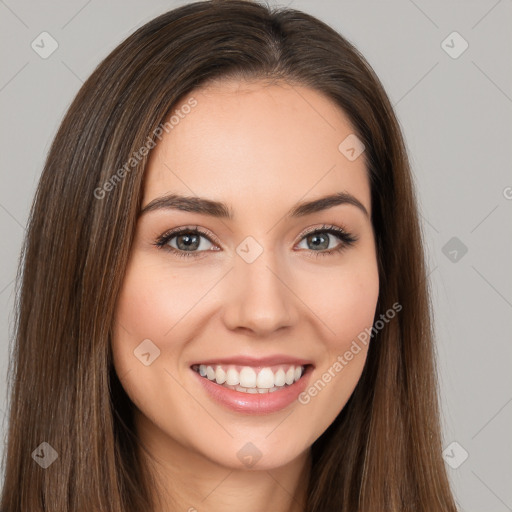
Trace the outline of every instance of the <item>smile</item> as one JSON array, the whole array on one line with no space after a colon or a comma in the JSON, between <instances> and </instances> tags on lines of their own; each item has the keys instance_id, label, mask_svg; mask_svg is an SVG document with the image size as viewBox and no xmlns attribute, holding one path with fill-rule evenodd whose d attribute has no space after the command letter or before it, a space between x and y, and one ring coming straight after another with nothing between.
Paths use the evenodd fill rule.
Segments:
<instances>
[{"instance_id":1,"label":"smile","mask_svg":"<svg viewBox=\"0 0 512 512\"><path fill-rule=\"evenodd\" d=\"M298 381L303 375L305 370L305 366L299 365L277 365L259 368L248 366L226 365L209 365L201 364L191 366L199 375L228 389L235 390L241 392L254 394L258 393L262 394L275 392Z\"/></svg>"},{"instance_id":2,"label":"smile","mask_svg":"<svg viewBox=\"0 0 512 512\"><path fill-rule=\"evenodd\" d=\"M304 360L294 360L279 363L279 359L275 357L264 360L245 359L244 361L238 360L210 361L202 363L192 364L190 368L198 381L200 393L205 393L205 397L221 406L237 413L252 414L267 414L281 411L294 403L299 405L298 396L307 386L314 368L313 364Z\"/></svg>"}]
</instances>

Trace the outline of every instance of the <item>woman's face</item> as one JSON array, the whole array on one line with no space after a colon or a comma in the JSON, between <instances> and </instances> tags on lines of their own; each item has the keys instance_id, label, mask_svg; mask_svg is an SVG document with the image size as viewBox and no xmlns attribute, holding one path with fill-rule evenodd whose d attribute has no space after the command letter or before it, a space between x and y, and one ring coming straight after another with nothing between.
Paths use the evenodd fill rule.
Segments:
<instances>
[{"instance_id":1,"label":"woman's face","mask_svg":"<svg viewBox=\"0 0 512 512\"><path fill-rule=\"evenodd\" d=\"M379 282L371 214L370 188L364 158L348 117L330 100L310 88L252 82L219 81L188 96L176 108L176 115L153 152L146 172L141 213L117 308L113 340L114 367L128 395L135 405L138 435L158 459L171 460L181 454L191 461L206 461L233 468L271 469L290 463L306 451L342 410L358 381L366 359L367 347L356 338L373 323L379 289ZM297 205L340 194L355 200L319 203L308 208ZM186 233L165 235L178 228ZM325 230L331 228L345 230L340 234ZM176 196L186 196L190 201L178 201Z\"/></svg>"}]
</instances>

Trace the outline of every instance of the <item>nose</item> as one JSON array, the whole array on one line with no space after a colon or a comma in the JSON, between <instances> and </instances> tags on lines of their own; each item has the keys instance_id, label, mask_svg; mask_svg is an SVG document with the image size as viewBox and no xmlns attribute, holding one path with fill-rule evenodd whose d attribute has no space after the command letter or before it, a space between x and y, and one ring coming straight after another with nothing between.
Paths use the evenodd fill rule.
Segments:
<instances>
[{"instance_id":1,"label":"nose","mask_svg":"<svg viewBox=\"0 0 512 512\"><path fill-rule=\"evenodd\" d=\"M299 318L298 303L301 303L293 292L293 284L290 272L284 267L270 251L264 250L256 260L250 263L237 256L235 260L234 267L227 277L225 285L225 296L223 312L223 319L227 329L246 331L259 336L267 336L280 329L294 325Z\"/></svg>"}]
</instances>

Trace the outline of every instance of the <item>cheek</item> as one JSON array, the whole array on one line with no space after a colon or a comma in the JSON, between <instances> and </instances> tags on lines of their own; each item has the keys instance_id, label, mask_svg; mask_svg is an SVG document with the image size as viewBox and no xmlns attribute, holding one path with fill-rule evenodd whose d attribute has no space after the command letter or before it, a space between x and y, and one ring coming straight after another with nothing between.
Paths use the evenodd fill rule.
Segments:
<instances>
[{"instance_id":1,"label":"cheek","mask_svg":"<svg viewBox=\"0 0 512 512\"><path fill-rule=\"evenodd\" d=\"M299 401L308 411L308 418L322 418L322 422L317 422L311 432L311 443L315 440L342 410L359 381L366 359L370 340L369 333L373 324L379 291L379 278L376 260L372 258L365 262L361 259L358 264L347 265L338 272L329 272L329 279L321 279L316 282L323 285L320 293L308 293L308 306L317 313L324 328L323 348L324 352L321 362L315 369L314 376L305 392L299 397Z\"/></svg>"},{"instance_id":2,"label":"cheek","mask_svg":"<svg viewBox=\"0 0 512 512\"><path fill-rule=\"evenodd\" d=\"M180 383L183 377L176 371L182 351L190 333L183 333L183 327L187 325L187 314L205 292L204 279L201 285L198 277L191 276L192 281L181 278L172 270L139 254L131 259L126 271L121 291L116 306L116 317L112 341L113 364L124 389L130 399L143 414L163 430L167 428L178 429L182 416L166 416L162 411L189 409L199 414L186 392L179 385L173 385L175 377ZM145 364L141 354L149 352L149 365ZM179 283L179 290L174 284Z\"/></svg>"},{"instance_id":3,"label":"cheek","mask_svg":"<svg viewBox=\"0 0 512 512\"><path fill-rule=\"evenodd\" d=\"M304 282L302 294L311 310L315 312L319 320L324 326L323 330L326 334L324 339L325 347L331 355L335 352L344 351L359 334L372 325L375 313L379 292L379 279L377 266L375 260L371 260L367 263L361 262L356 265L348 265L341 267L336 271L332 270L313 281L309 280L309 288ZM312 281L316 286L311 286Z\"/></svg>"},{"instance_id":4,"label":"cheek","mask_svg":"<svg viewBox=\"0 0 512 512\"><path fill-rule=\"evenodd\" d=\"M359 333L372 325L374 318L379 292L379 284L377 272L369 272L353 273L343 281L334 293L332 298L330 316L333 320L333 329L336 333L334 342L340 349L357 337Z\"/></svg>"},{"instance_id":5,"label":"cheek","mask_svg":"<svg viewBox=\"0 0 512 512\"><path fill-rule=\"evenodd\" d=\"M164 336L167 332L172 331L173 326L184 313L180 313L179 301L171 298L173 288L172 283L173 276L167 271L167 275L162 275L163 269L153 265L148 265L144 258L136 256L131 259L126 271L121 291L116 306L116 313L112 347L115 368L119 377L130 374L128 380L132 381L136 375L143 374L147 370L164 367L173 353L172 336ZM146 343L152 362L147 368L136 357L140 352L139 348L142 342ZM140 380L138 385L143 386L147 381L147 377Z\"/></svg>"},{"instance_id":6,"label":"cheek","mask_svg":"<svg viewBox=\"0 0 512 512\"><path fill-rule=\"evenodd\" d=\"M116 314L116 320L124 338L130 337L134 340L139 339L138 343L146 338L158 340L166 352L174 346L172 332L182 319L186 321L186 316L201 299L207 290L209 285L199 273L178 274L167 265L157 262L147 262L143 256L134 258L128 267L117 305Z\"/></svg>"},{"instance_id":7,"label":"cheek","mask_svg":"<svg viewBox=\"0 0 512 512\"><path fill-rule=\"evenodd\" d=\"M142 409L145 397L161 393L162 381L172 382L172 377L165 373L167 371L181 380L183 368L181 364L184 348L200 328L200 324L193 319L201 314L201 300L218 277L214 274L194 271L193 267L178 270L167 262L164 258L154 258L141 251L132 255L125 274L120 294L116 306L116 315L112 343L113 361L116 372L132 401ZM182 400L180 393L172 393L169 387L166 399L170 404L177 400ZM137 357L150 351L150 364L145 367L144 360ZM158 355L153 360L153 353Z\"/></svg>"}]
</instances>

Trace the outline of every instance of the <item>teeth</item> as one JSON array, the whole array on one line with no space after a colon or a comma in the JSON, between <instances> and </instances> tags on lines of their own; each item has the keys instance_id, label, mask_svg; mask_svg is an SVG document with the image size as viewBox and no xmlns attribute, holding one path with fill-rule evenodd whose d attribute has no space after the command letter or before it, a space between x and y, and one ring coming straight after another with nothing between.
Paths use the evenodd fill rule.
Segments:
<instances>
[{"instance_id":1,"label":"teeth","mask_svg":"<svg viewBox=\"0 0 512 512\"><path fill-rule=\"evenodd\" d=\"M227 377L226 372L219 366L218 365L215 374L215 379L218 384L222 384L226 381Z\"/></svg>"},{"instance_id":2,"label":"teeth","mask_svg":"<svg viewBox=\"0 0 512 512\"><path fill-rule=\"evenodd\" d=\"M227 370L227 375L226 384L233 386L235 386L239 384L240 383L238 371L237 373L236 369L231 368Z\"/></svg>"},{"instance_id":3,"label":"teeth","mask_svg":"<svg viewBox=\"0 0 512 512\"><path fill-rule=\"evenodd\" d=\"M274 382L275 386L284 386L286 382L285 379L285 373L283 369L281 368L275 373Z\"/></svg>"},{"instance_id":4,"label":"teeth","mask_svg":"<svg viewBox=\"0 0 512 512\"><path fill-rule=\"evenodd\" d=\"M260 368L258 374L254 368L247 366L240 367L213 365L214 366L200 364L193 367L200 375L225 387L239 391L249 393L263 393L274 392L286 385L290 385L300 379L304 372L304 366L274 367L274 370L269 367Z\"/></svg>"},{"instance_id":5,"label":"teeth","mask_svg":"<svg viewBox=\"0 0 512 512\"><path fill-rule=\"evenodd\" d=\"M261 388L268 389L274 387L275 381L275 377L273 373L270 368L264 368L258 373L256 384L258 388L263 389Z\"/></svg>"},{"instance_id":6,"label":"teeth","mask_svg":"<svg viewBox=\"0 0 512 512\"><path fill-rule=\"evenodd\" d=\"M240 372L239 376L240 380L240 386L247 388L256 388L256 382L257 378L256 373L252 368L248 367L244 367Z\"/></svg>"},{"instance_id":7,"label":"teeth","mask_svg":"<svg viewBox=\"0 0 512 512\"><path fill-rule=\"evenodd\" d=\"M294 367L290 367L286 373L285 378L285 383L289 385L290 385L294 382L295 376L295 371Z\"/></svg>"},{"instance_id":8,"label":"teeth","mask_svg":"<svg viewBox=\"0 0 512 512\"><path fill-rule=\"evenodd\" d=\"M273 392L277 391L282 388L276 386L270 389L248 388L247 388L240 386L231 386L224 384L223 387L241 392L252 394L264 394Z\"/></svg>"}]
</instances>

